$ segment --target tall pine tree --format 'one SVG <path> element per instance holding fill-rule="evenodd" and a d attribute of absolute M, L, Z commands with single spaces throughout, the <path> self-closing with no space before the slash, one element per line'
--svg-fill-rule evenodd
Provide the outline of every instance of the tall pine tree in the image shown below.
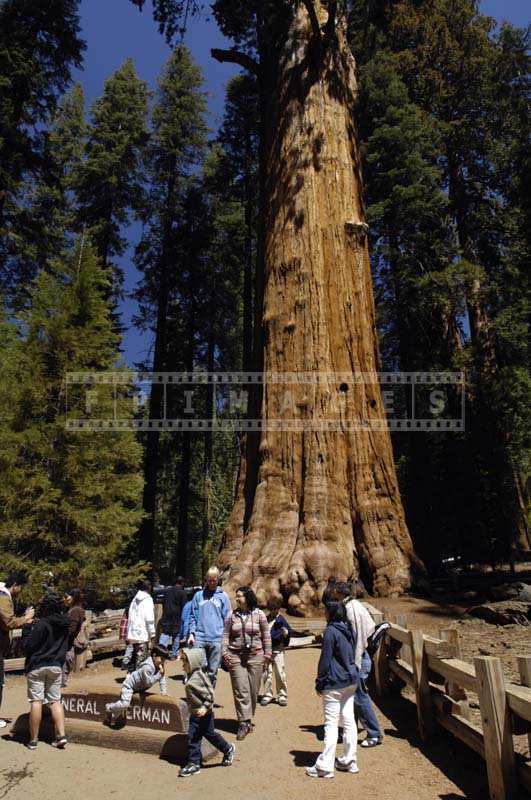
<path fill-rule="evenodd" d="M 109 303 L 107 271 L 102 268 L 88 239 L 81 239 L 71 255 L 56 262 L 54 271 L 41 271 L 31 290 L 31 307 L 21 316 L 18 333 L 12 326 L 2 343 L 3 355 L 11 379 L 3 386 L 0 402 L 4 411 L 0 428 L 1 509 L 0 514 L 0 554 L 6 567 L 28 567 L 37 583 L 45 570 L 52 571 L 60 585 L 73 584 L 92 588 L 102 597 L 107 596 L 112 586 L 121 586 L 140 571 L 124 562 L 124 554 L 135 535 L 141 516 L 141 448 L 132 432 L 69 430 L 65 424 L 67 404 L 69 418 L 88 415 L 110 417 L 113 397 L 88 385 L 70 386 L 67 397 L 66 373 L 72 371 L 99 371 L 117 368 L 119 339 L 113 328 Z M 121 413 L 127 414 L 127 403 Z"/>
<path fill-rule="evenodd" d="M 138 78 L 132 59 L 127 59 L 123 64 L 105 83 L 103 94 L 93 105 L 85 158 L 80 170 L 76 187 L 78 199 L 78 229 L 86 229 L 93 239 L 97 253 L 104 267 L 109 269 L 112 276 L 112 288 L 115 296 L 120 295 L 123 273 L 114 259 L 124 253 L 126 244 L 122 229 L 130 220 L 132 212 L 139 212 L 141 207 L 143 179 L 143 157 L 148 138 L 147 122 L 148 90 L 146 83 Z"/>
<path fill-rule="evenodd" d="M 80 66 L 84 45 L 79 36 L 78 0 L 54 0 L 44 3 L 39 0 L 4 0 L 0 5 L 0 283 L 14 303 L 20 289 L 24 295 L 24 283 L 30 276 L 23 272 L 19 274 L 19 254 L 26 246 L 26 242 L 35 243 L 35 221 L 24 195 L 28 182 L 47 180 L 49 168 L 47 156 L 45 126 L 55 111 L 58 98 L 68 85 L 72 68 Z"/>
<path fill-rule="evenodd" d="M 154 334 L 153 372 L 181 369 L 184 363 L 169 358 L 169 342 L 170 306 L 177 301 L 181 273 L 185 268 L 181 255 L 177 252 L 176 231 L 182 211 L 180 202 L 190 171 L 199 164 L 206 144 L 206 104 L 201 71 L 194 63 L 187 48 L 180 47 L 171 55 L 160 80 L 157 101 L 153 111 L 151 142 L 147 154 L 147 161 L 150 187 L 144 198 L 144 233 L 136 253 L 136 263 L 144 278 L 137 292 L 141 313 L 140 321 L 143 327 L 151 328 Z M 146 435 L 144 509 L 146 513 L 140 536 L 140 549 L 143 558 L 152 559 L 156 529 L 157 485 L 160 459 L 159 446 L 161 435 L 156 429 Z M 161 386 L 153 385 L 150 398 L 150 419 L 161 419 L 163 403 Z"/>

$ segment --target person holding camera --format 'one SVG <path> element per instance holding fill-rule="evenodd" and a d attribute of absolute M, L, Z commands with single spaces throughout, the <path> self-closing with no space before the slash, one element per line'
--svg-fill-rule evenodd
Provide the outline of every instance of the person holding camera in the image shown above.
<path fill-rule="evenodd" d="M 236 593 L 237 609 L 229 615 L 225 623 L 222 644 L 222 659 L 224 668 L 229 671 L 238 723 L 237 739 L 241 740 L 252 731 L 252 719 L 254 715 L 264 667 L 271 660 L 272 654 L 270 628 L 264 612 L 258 609 L 256 596 L 249 586 L 239 587 Z"/>
<path fill-rule="evenodd" d="M 0 707 L 2 702 L 4 679 L 4 659 L 8 655 L 10 647 L 10 632 L 34 621 L 34 607 L 28 607 L 24 615 L 19 617 L 15 616 L 13 599 L 22 589 L 27 582 L 27 577 L 25 573 L 20 571 L 13 571 L 7 577 L 5 583 L 0 584 Z M 0 728 L 5 728 L 8 724 L 4 719 L 0 719 Z"/>

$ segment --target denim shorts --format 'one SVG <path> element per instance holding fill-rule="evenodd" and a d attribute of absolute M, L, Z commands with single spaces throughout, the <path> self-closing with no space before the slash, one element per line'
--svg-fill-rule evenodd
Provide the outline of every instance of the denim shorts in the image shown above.
<path fill-rule="evenodd" d="M 29 702 L 39 701 L 49 703 L 60 702 L 61 698 L 62 668 L 55 666 L 43 667 L 30 671 L 27 675 L 27 694 Z"/>

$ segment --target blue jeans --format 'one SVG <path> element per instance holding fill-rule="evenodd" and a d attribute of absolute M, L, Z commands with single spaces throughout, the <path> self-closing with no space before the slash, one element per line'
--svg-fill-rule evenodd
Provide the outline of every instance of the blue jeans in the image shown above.
<path fill-rule="evenodd" d="M 176 659 L 180 644 L 179 635 L 176 631 L 173 636 L 167 634 L 161 633 L 159 639 L 159 644 L 167 648 L 171 639 L 172 641 L 171 657 Z"/>
<path fill-rule="evenodd" d="M 221 660 L 221 641 L 209 642 L 203 642 L 197 641 L 194 646 L 203 650 L 205 654 L 206 670 L 213 685 L 215 687 L 217 675 Z"/>
<path fill-rule="evenodd" d="M 207 739 L 214 747 L 224 754 L 230 750 L 230 744 L 215 730 L 214 723 L 214 716 L 213 712 L 209 712 L 205 716 L 201 717 L 190 715 L 188 734 L 188 762 L 201 765 L 201 742 L 203 737 Z"/>
<path fill-rule="evenodd" d="M 366 651 L 362 657 L 360 675 L 360 679 L 356 690 L 354 702 L 356 718 L 367 732 L 368 738 L 378 738 L 382 735 L 380 726 L 373 707 L 367 688 L 366 681 L 372 669 L 372 660 Z"/>

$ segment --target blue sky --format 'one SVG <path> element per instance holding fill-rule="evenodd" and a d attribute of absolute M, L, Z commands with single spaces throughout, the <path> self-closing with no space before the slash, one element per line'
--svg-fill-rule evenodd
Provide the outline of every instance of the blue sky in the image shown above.
<path fill-rule="evenodd" d="M 105 79 L 120 66 L 127 57 L 133 57 L 139 76 L 153 86 L 170 51 L 151 16 L 151 0 L 147 0 L 145 8 L 142 13 L 128 0 L 81 0 L 81 23 L 83 37 L 87 44 L 83 69 L 73 77 L 83 84 L 88 105 L 101 94 Z M 209 125 L 213 131 L 217 128 L 223 111 L 224 92 L 227 82 L 236 71 L 234 66 L 216 63 L 210 56 L 210 48 L 228 46 L 206 11 L 201 18 L 192 21 L 185 41 L 203 70 L 209 105 Z M 130 323 L 135 307 L 133 302 L 127 299 L 122 303 L 123 323 L 126 327 L 123 346 L 125 361 L 130 365 L 146 358 L 150 351 L 151 342 L 148 336 L 135 330 Z M 514 24 L 523 26 L 529 23 L 529 6 L 520 0 L 484 0 L 481 5 L 482 11 L 500 21 L 506 20 Z M 126 277 L 125 290 L 132 291 L 139 277 L 131 263 L 131 248 L 121 261 Z M 139 227 L 134 225 L 129 232 L 133 247 L 139 235 Z"/>

